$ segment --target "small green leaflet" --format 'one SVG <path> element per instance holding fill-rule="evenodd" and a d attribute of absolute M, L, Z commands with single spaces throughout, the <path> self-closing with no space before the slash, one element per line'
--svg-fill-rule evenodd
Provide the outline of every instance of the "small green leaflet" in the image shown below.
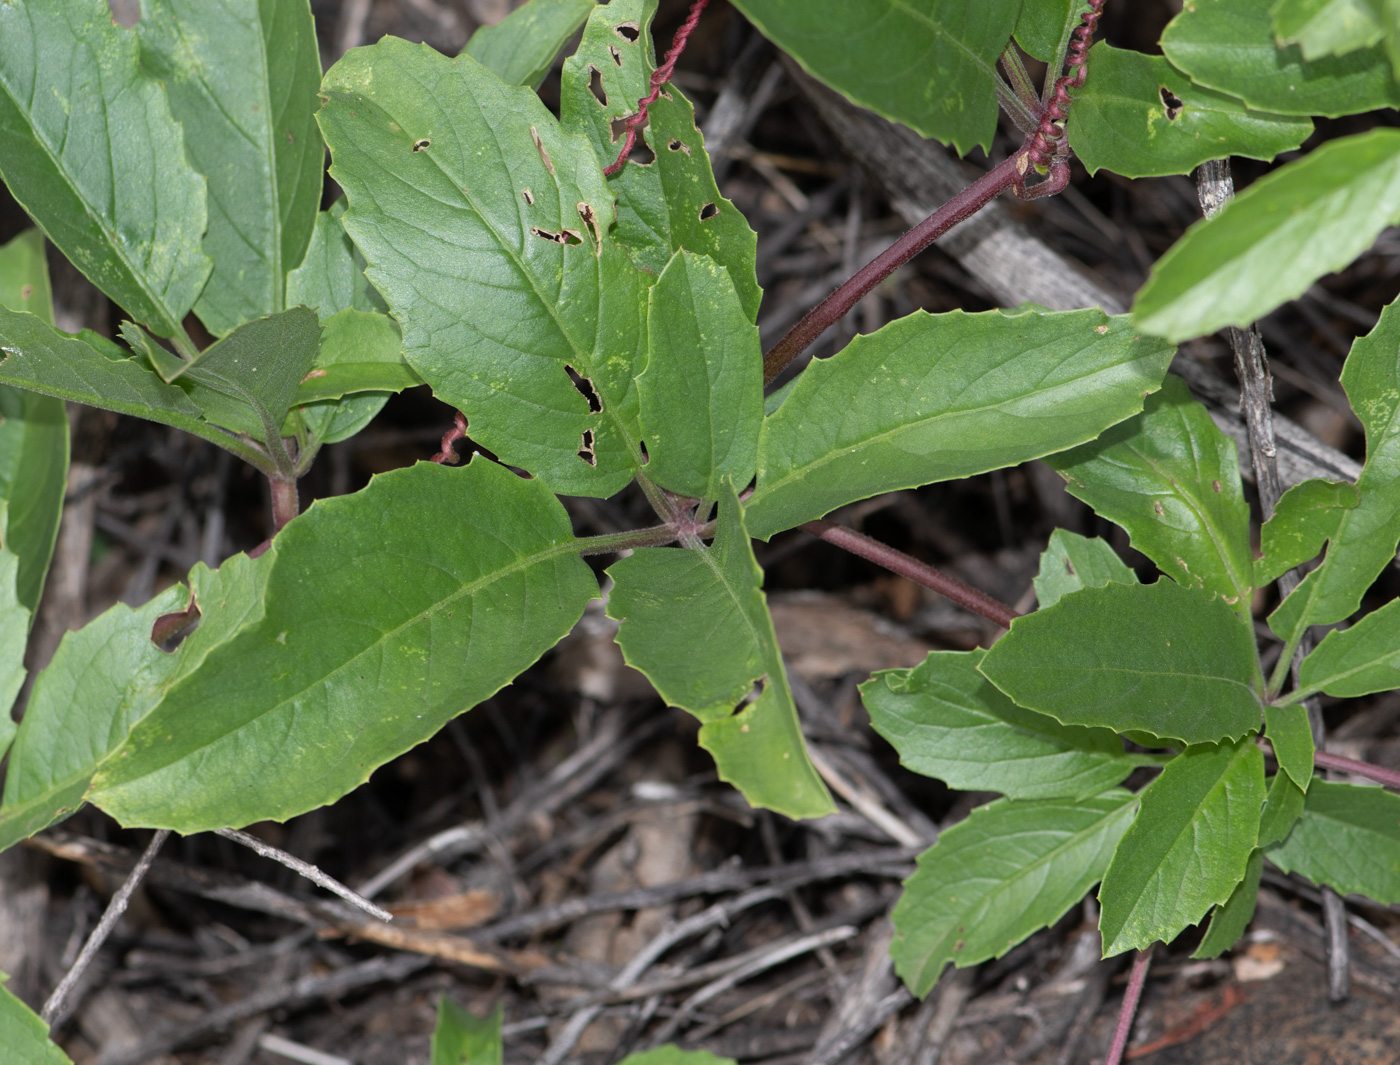
<path fill-rule="evenodd" d="M 0 1045 L 7 1053 L 7 1065 L 73 1065 L 67 1055 L 49 1039 L 49 1026 L 19 999 L 2 986 L 9 978 L 0 972 Z"/>
<path fill-rule="evenodd" d="M 1286 839 L 1304 809 L 1305 793 L 1287 773 L 1279 773 L 1269 779 L 1269 788 L 1261 818 L 1258 847 L 1267 848 Z"/>
<path fill-rule="evenodd" d="M 1101 587 L 1111 582 L 1126 584 L 1138 584 L 1136 576 L 1122 561 L 1110 545 L 1101 539 L 1089 538 L 1061 529 L 1057 529 L 1052 533 L 1046 549 L 1041 556 L 1039 573 L 1033 582 L 1040 608 L 1052 606 L 1063 596 L 1087 587 Z"/>
<path fill-rule="evenodd" d="M 1255 910 L 1263 866 L 1262 852 L 1257 847 L 1250 855 L 1244 877 L 1224 904 L 1216 906 L 1212 912 L 1207 930 L 1192 957 L 1196 959 L 1215 959 L 1236 944 L 1247 929 Z"/>
<path fill-rule="evenodd" d="M 949 962 L 962 967 L 1001 956 L 1032 933 L 1055 922 L 1101 878 L 1138 805 L 1135 795 L 1115 788 L 1094 798 L 1074 802 L 1063 800 L 1020 802 L 1003 799 L 974 810 L 965 821 L 942 832 L 936 844 L 922 855 L 891 917 L 897 931 L 891 949 L 897 972 L 916 996 L 928 994 Z"/>
<path fill-rule="evenodd" d="M 1266 857 L 1285 872 L 1296 872 L 1321 885 L 1329 886 L 1341 894 L 1360 893 L 1385 906 L 1400 902 L 1400 797 L 1377 787 L 1333 783 L 1318 779 L 1309 786 L 1302 814 L 1285 841 L 1266 850 Z"/>
<path fill-rule="evenodd" d="M 980 671 L 1019 705 L 1045 713 L 1067 724 L 1105 727 L 1121 732 L 1135 730 L 1165 739 L 1197 743 L 1241 736 L 1259 727 L 1262 709 L 1253 687 L 1259 668 L 1252 630 L 1243 627 L 1227 605 L 1163 578 L 1152 585 L 1109 584 L 1069 594 L 1050 607 L 1016 619 L 983 660 Z"/>
<path fill-rule="evenodd" d="M 521 85 L 537 90 L 551 69 L 556 58 L 595 8 L 597 0 L 530 0 L 494 26 L 482 26 L 474 32 L 463 52 L 491 70 L 507 84 Z"/>
<path fill-rule="evenodd" d="M 1120 842 L 1099 889 L 1104 957 L 1171 939 L 1187 927 L 1200 921 L 1212 906 L 1226 904 L 1243 878 L 1257 842 L 1261 808 L 1265 799 L 1263 755 L 1249 736 L 1234 743 L 1192 745 L 1171 762 L 1141 797 L 1141 812 Z"/>
<path fill-rule="evenodd" d="M 455 1003 L 443 993 L 438 1002 L 437 1022 L 432 1034 L 430 1050 L 430 1065 L 501 1065 L 503 1057 L 502 1027 L 502 1012 L 500 1004 L 486 1017 L 478 1017 Z"/>
<path fill-rule="evenodd" d="M 1302 663 L 1300 670 L 1300 689 L 1289 697 L 1299 701 L 1318 691 L 1337 697 L 1348 698 L 1400 688 L 1400 600 L 1392 600 L 1383 607 L 1368 614 L 1349 629 L 1330 631 Z"/>
<path fill-rule="evenodd" d="M 1344 511 L 1355 508 L 1360 501 L 1360 492 L 1354 483 L 1309 479 L 1288 489 L 1280 499 L 1273 514 L 1261 528 L 1261 557 L 1255 561 L 1255 581 L 1262 588 L 1289 570 L 1315 557 L 1338 528 Z"/>
<path fill-rule="evenodd" d="M 1280 768 L 1305 791 L 1313 774 L 1315 746 L 1306 708 L 1300 703 L 1286 706 L 1268 704 L 1265 708 L 1265 730 Z"/>
<path fill-rule="evenodd" d="M 1047 64 L 1060 48 L 1064 46 L 1075 26 L 1080 25 L 1082 13 L 1088 6 L 1085 0 L 1025 0 L 1017 21 L 1014 34 L 1016 42 L 1026 53 Z"/>
<path fill-rule="evenodd" d="M 11 715 L 11 709 L 26 675 L 24 660 L 32 614 L 19 600 L 16 594 L 16 580 L 18 569 L 18 557 L 0 546 L 0 759 L 7 753 L 16 733 L 16 725 Z M 4 506 L 0 503 L 0 521 L 4 516 Z"/>
<path fill-rule="evenodd" d="M 968 652 L 934 652 L 916 669 L 879 672 L 860 688 L 873 727 L 896 749 L 905 768 L 941 780 L 954 789 L 999 791 L 1013 799 L 1082 798 L 1096 795 L 1121 782 L 1135 766 L 1148 760 L 1125 754 L 1121 738 L 1107 729 L 1063 725 L 1048 716 L 1016 706 L 976 670 L 986 652 L 979 650 Z"/>
<path fill-rule="evenodd" d="M 287 301 L 290 306 L 301 305 L 309 307 L 323 320 L 348 309 L 370 312 L 387 310 L 383 300 L 364 276 L 365 262 L 344 231 L 341 221 L 347 207 L 342 196 L 326 211 L 318 213 L 308 249 L 301 263 L 287 278 Z"/>

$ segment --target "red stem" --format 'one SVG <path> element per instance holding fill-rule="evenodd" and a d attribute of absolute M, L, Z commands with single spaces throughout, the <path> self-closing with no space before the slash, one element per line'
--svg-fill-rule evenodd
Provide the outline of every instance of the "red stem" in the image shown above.
<path fill-rule="evenodd" d="M 1314 764 L 1319 767 L 1341 771 L 1368 778 L 1391 788 L 1400 790 L 1400 773 L 1386 768 L 1317 750 L 1314 754 Z"/>
<path fill-rule="evenodd" d="M 856 531 L 825 520 L 804 523 L 801 528 L 825 541 L 866 559 L 934 591 L 1005 628 L 1009 628 L 1012 620 L 1022 615 L 1012 608 L 925 563 Z"/>
<path fill-rule="evenodd" d="M 1136 953 L 1130 970 L 1129 981 L 1118 1019 L 1113 1040 L 1104 1065 L 1121 1065 L 1150 965 L 1153 947 L 1149 947 Z"/>
<path fill-rule="evenodd" d="M 269 478 L 272 512 L 273 531 L 274 535 L 299 513 L 299 497 L 296 479 L 283 479 L 275 476 Z"/>
<path fill-rule="evenodd" d="M 466 437 L 467 429 L 467 423 L 463 414 L 458 410 L 454 415 L 454 425 L 442 437 L 440 451 L 432 457 L 430 461 L 440 464 L 451 464 L 456 462 L 456 456 L 453 446 L 456 441 Z"/>
<path fill-rule="evenodd" d="M 638 111 L 626 120 L 627 133 L 621 150 L 615 162 L 603 170 L 606 176 L 613 176 L 621 170 L 634 146 L 638 129 L 646 123 L 649 105 L 658 99 L 663 85 L 670 80 L 676 64 L 709 1 L 705 0 L 695 0 L 686 19 L 678 29 L 663 62 L 650 76 L 650 93 L 638 102 Z"/>

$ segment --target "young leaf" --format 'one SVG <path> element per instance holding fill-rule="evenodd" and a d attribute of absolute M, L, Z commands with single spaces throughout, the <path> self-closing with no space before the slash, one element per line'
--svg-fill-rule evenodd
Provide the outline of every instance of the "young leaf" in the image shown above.
<path fill-rule="evenodd" d="M 710 500 L 719 499 L 724 481 L 745 487 L 754 476 L 763 406 L 762 356 L 758 331 L 744 312 L 727 271 L 710 258 L 678 251 L 649 293 L 648 331 L 649 355 L 646 369 L 638 379 L 641 424 L 649 458 L 645 472 L 659 485 L 687 497 Z"/>
<path fill-rule="evenodd" d="M 432 1036 L 430 1050 L 430 1065 L 501 1065 L 503 1055 L 502 1032 L 502 1012 L 500 1004 L 486 1017 L 478 1017 L 453 1002 L 444 994 L 439 998 L 437 1020 Z"/>
<path fill-rule="evenodd" d="M 644 673 L 668 703 L 690 711 L 701 721 L 700 744 L 714 756 L 720 778 L 738 787 L 751 805 L 766 807 L 794 818 L 819 817 L 835 810 L 825 787 L 809 760 L 766 601 L 760 587 L 761 578 L 734 488 L 724 484 L 714 542 L 708 549 L 642 548 L 608 568 L 615 585 L 608 601 L 608 615 L 622 622 L 616 639 L 628 664 Z M 758 685 L 758 696 L 736 714 L 735 707 Z"/>
<path fill-rule="evenodd" d="M 761 296 L 755 272 L 756 236 L 741 212 L 719 192 L 691 104 L 672 83 L 648 109 L 648 122 L 638 136 L 657 156 L 649 165 L 632 160 L 608 182 L 617 200 L 617 223 L 611 237 L 629 251 L 635 264 L 659 276 L 674 254 L 682 249 L 707 256 L 727 270 L 750 322 L 756 319 Z M 593 11 L 576 54 L 565 61 L 561 90 L 561 124 L 566 131 L 585 134 L 604 166 L 613 164 L 623 143 L 622 120 L 636 113 L 639 100 L 650 93 L 649 80 L 655 65 L 650 29 L 658 0 L 616 0 Z"/>
<path fill-rule="evenodd" d="M 1117 847 L 1099 890 L 1104 957 L 1174 938 L 1181 930 L 1200 921 L 1212 906 L 1225 904 L 1243 879 L 1256 844 L 1265 791 L 1262 753 L 1249 737 L 1236 742 L 1191 746 L 1169 764 L 1141 797 L 1141 811 Z"/>
<path fill-rule="evenodd" d="M 1131 543 L 1182 586 L 1200 588 L 1224 600 L 1248 624 L 1253 583 L 1248 508 L 1241 491 L 1236 444 L 1220 430 L 1181 379 L 1168 375 L 1160 391 L 1146 400 L 1142 414 L 1112 428 L 1092 442 L 1045 460 L 1066 479 L 1069 492 L 1129 532 Z"/>
<path fill-rule="evenodd" d="M 1267 848 L 1286 839 L 1298 819 L 1302 814 L 1305 803 L 1305 791 L 1286 773 L 1279 773 L 1270 779 L 1268 792 L 1261 816 L 1258 844 L 1259 848 Z"/>
<path fill-rule="evenodd" d="M 998 791 L 1013 799 L 1083 798 L 1096 795 L 1121 782 L 1141 760 L 1125 754 L 1121 739 L 1109 730 L 1063 725 L 1048 716 L 1017 707 L 977 671 L 985 652 L 934 652 L 916 669 L 879 672 L 859 688 L 874 728 L 897 750 L 902 765 L 916 773 L 940 779 L 954 789 Z"/>
<path fill-rule="evenodd" d="M 1088 6 L 1085 0 L 1026 0 L 1017 19 L 1014 35 L 1016 43 L 1033 58 L 1048 63 L 1064 44 L 1075 27 L 1080 24 L 1082 14 Z"/>
<path fill-rule="evenodd" d="M 897 971 L 914 994 L 924 996 L 933 988 L 948 961 L 963 967 L 1002 955 L 1033 932 L 1054 923 L 1101 878 L 1138 805 L 1135 795 L 1117 788 L 1079 802 L 1062 801 L 1018 802 L 1002 799 L 974 810 L 964 822 L 942 832 L 936 844 L 922 855 L 892 915 L 896 933 L 891 948 Z"/>
<path fill-rule="evenodd" d="M 1302 144 L 1314 128 L 1308 119 L 1249 110 L 1238 98 L 1197 86 L 1162 57 L 1113 48 L 1101 41 L 1089 51 L 1087 81 L 1075 95 L 1067 126 L 1070 146 L 1092 175 L 1101 167 L 1130 178 L 1185 174 L 1207 159 L 1236 155 L 1266 160 Z"/>
<path fill-rule="evenodd" d="M 1215 959 L 1236 944 L 1245 932 L 1254 914 L 1263 865 L 1262 853 L 1257 847 L 1250 855 L 1243 880 L 1238 884 L 1226 902 L 1212 910 L 1208 929 L 1191 958 L 1198 959 Z"/>
<path fill-rule="evenodd" d="M 342 311 L 351 309 L 367 312 L 384 312 L 388 307 L 364 276 L 365 262 L 344 231 L 341 221 L 347 207 L 343 196 L 327 210 L 318 214 L 308 248 L 301 264 L 287 276 L 287 302 L 289 306 L 304 305 L 316 312 L 323 321 Z"/>
<path fill-rule="evenodd" d="M 73 1065 L 67 1055 L 49 1039 L 49 1026 L 20 1000 L 2 986 L 8 977 L 0 972 L 0 1046 L 6 1050 L 11 1065 Z"/>
<path fill-rule="evenodd" d="M 994 645 L 981 664 L 981 672 L 1020 705 L 1050 715 L 1063 723 L 1106 727 L 1118 732 L 1136 730 L 1165 739 L 1199 743 L 1238 737 L 1259 726 L 1262 708 L 1250 683 L 1259 671 L 1253 636 L 1223 603 L 1164 579 L 1150 585 L 1108 584 L 1101 588 L 1087 588 L 1059 600 L 1055 605 L 1014 620 L 1009 633 Z"/>
<path fill-rule="evenodd" d="M 954 147 L 962 155 L 976 145 L 988 148 L 996 125 L 995 64 L 1010 38 L 1022 6 L 1020 0 L 985 0 L 972 6 L 958 0 L 930 0 L 916 5 L 894 0 L 866 0 L 860 3 L 812 4 L 773 0 L 736 0 L 735 5 L 769 38 L 815 76 L 860 105 Z"/>
<path fill-rule="evenodd" d="M 53 243 L 117 304 L 163 337 L 181 334 L 181 322 L 203 287 L 211 266 L 200 244 L 206 223 L 204 179 L 186 163 L 183 133 L 171 114 L 161 84 L 142 70 L 135 35 L 115 24 L 105 0 L 50 0 L 44 3 L 0 4 L 0 177 Z"/>
<path fill-rule="evenodd" d="M 606 234 L 613 220 L 612 197 L 593 152 L 582 138 L 565 136 L 539 98 L 528 89 L 508 87 L 469 56 L 450 60 L 429 48 L 386 37 L 374 46 L 352 50 L 326 74 L 319 118 L 333 157 L 332 175 L 346 189 L 345 227 L 369 262 L 369 278 L 404 326 L 405 358 L 443 400 L 469 413 L 473 439 L 563 493 L 606 497 L 622 487 L 640 466 L 634 377 L 644 356 L 645 293 L 639 273 Z"/>
<path fill-rule="evenodd" d="M 1255 581 L 1262 588 L 1289 570 L 1315 557 L 1336 531 L 1344 511 L 1355 508 L 1361 499 L 1355 484 L 1311 478 L 1288 489 L 1279 500 L 1273 515 L 1261 528 L 1261 557 L 1255 560 Z"/>
<path fill-rule="evenodd" d="M 1046 550 L 1042 552 L 1039 572 L 1033 583 L 1040 608 L 1052 607 L 1061 597 L 1086 587 L 1102 587 L 1109 583 L 1138 584 L 1136 574 L 1124 564 L 1110 545 L 1101 539 L 1089 538 L 1058 528 L 1051 535 Z"/>
<path fill-rule="evenodd" d="M 1400 457 L 1400 370 L 1394 354 L 1400 347 L 1400 301 L 1387 305 L 1372 332 L 1354 342 L 1340 379 L 1367 435 L 1367 460 L 1356 483 L 1361 501 L 1353 508 L 1344 510 L 1331 533 L 1326 556 L 1269 618 L 1271 629 L 1286 640 L 1293 641 L 1308 625 L 1340 622 L 1357 610 L 1364 592 L 1393 558 L 1400 539 L 1400 481 L 1393 474 Z"/>
<path fill-rule="evenodd" d="M 1279 0 L 1271 9 L 1274 31 L 1280 45 L 1298 44 L 1305 59 L 1312 60 L 1322 56 L 1341 55 L 1378 44 L 1384 38 L 1379 0 Z"/>
<path fill-rule="evenodd" d="M 265 618 L 219 648 L 138 724 L 99 773 L 87 798 L 126 824 L 161 825 L 185 833 L 295 815 L 336 800 L 360 783 L 379 765 L 432 735 L 450 719 L 501 689 L 569 631 L 598 589 L 591 571 L 576 553 L 566 512 L 545 485 L 478 458 L 463 469 L 423 463 L 376 477 L 369 487 L 353 495 L 318 501 L 279 533 L 265 597 Z"/>
<path fill-rule="evenodd" d="M 299 405 L 338 398 L 355 393 L 370 392 L 397 392 L 423 383 L 402 358 L 402 341 L 397 323 L 385 314 L 351 309 L 334 314 L 322 322 L 320 346 L 312 370 L 300 381 L 294 401 Z"/>
<path fill-rule="evenodd" d="M 1061 450 L 1087 440 L 1141 409 L 1144 396 L 1158 388 L 1173 351 L 1169 345 L 1137 336 L 1124 316 L 1110 318 L 1096 310 L 1048 312 L 1028 311 L 931 314 L 919 311 L 855 340 L 836 356 L 812 363 L 797 380 L 787 401 L 765 420 L 760 440 L 758 484 L 746 507 L 751 534 L 763 539 L 867 496 L 988 471 Z"/>
<path fill-rule="evenodd" d="M 1289 706 L 1269 705 L 1265 707 L 1265 728 L 1280 768 L 1304 790 L 1308 788 L 1313 771 L 1315 746 L 1306 708 L 1300 704 Z"/>
<path fill-rule="evenodd" d="M 25 632 L 37 608 L 58 531 L 69 462 L 69 433 L 62 400 L 0 385 L 0 510 L 0 546 L 17 556 L 19 569 L 12 577 L 19 602 L 30 615 Z M 52 300 L 42 234 L 31 228 L 0 247 L 0 306 L 16 313 L 29 312 L 51 326 Z M 0 354 L 5 350 L 5 329 L 0 320 Z M 8 711 L 9 701 L 0 700 Z"/>
<path fill-rule="evenodd" d="M 1341 894 L 1360 893 L 1385 906 L 1400 902 L 1400 797 L 1377 787 L 1333 783 L 1319 779 L 1309 786 L 1302 814 L 1285 841 L 1268 849 L 1265 856 L 1285 872 L 1296 872 L 1318 884 L 1329 886 Z"/>
<path fill-rule="evenodd" d="M 1300 670 L 1300 688 L 1291 698 L 1300 699 L 1319 691 L 1335 697 L 1350 698 L 1400 688 L 1400 598 L 1370 613 L 1348 629 L 1331 631 L 1302 663 Z"/>
<path fill-rule="evenodd" d="M 199 564 L 190 574 L 190 587 L 201 614 L 200 626 L 170 655 L 151 642 L 152 625 L 161 615 L 184 609 L 190 597 L 182 586 L 173 587 L 135 612 L 120 603 L 80 630 L 66 635 L 49 666 L 38 676 L 12 752 L 0 813 L 0 850 L 36 832 L 78 808 L 96 771 L 176 681 L 196 670 L 212 650 L 261 616 L 263 590 L 272 555 L 255 560 L 235 555 L 214 572 Z"/>
<path fill-rule="evenodd" d="M 1337 116 L 1400 105 L 1400 86 L 1396 85 L 1384 51 L 1378 47 L 1339 56 L 1306 61 L 1297 45 L 1281 48 L 1276 44 L 1269 12 L 1279 0 L 1194 0 L 1165 27 L 1160 46 L 1170 63 L 1200 85 L 1237 96 L 1253 109 L 1284 114 Z"/>
<path fill-rule="evenodd" d="M 1400 129 L 1379 129 L 1334 140 L 1256 181 L 1210 218 L 1196 223 L 1154 266 L 1133 307 L 1134 319 L 1141 330 L 1178 341 L 1210 333 L 1227 325 L 1246 326 L 1303 293 L 1318 278 L 1347 266 L 1369 247 L 1382 230 L 1400 220 Z"/>
<path fill-rule="evenodd" d="M 555 59 L 587 19 L 596 6 L 596 0 L 529 0 L 497 24 L 479 28 L 471 37 L 463 52 L 494 72 L 504 82 L 537 90 L 552 67 Z"/>
<path fill-rule="evenodd" d="M 313 20 L 308 0 L 237 0 L 218 4 L 201 0 L 145 0 L 137 27 L 143 67 L 162 79 L 174 117 L 182 124 L 189 159 L 208 182 L 208 227 L 203 244 L 214 270 L 193 309 L 211 332 L 220 337 L 242 323 L 285 310 L 285 273 L 303 260 L 319 208 L 324 164 L 322 143 L 314 119 L 321 68 Z"/>

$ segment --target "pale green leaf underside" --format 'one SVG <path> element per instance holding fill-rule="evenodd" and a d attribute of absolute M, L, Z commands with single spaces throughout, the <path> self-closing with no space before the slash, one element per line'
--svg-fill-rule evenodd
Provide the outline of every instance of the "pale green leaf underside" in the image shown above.
<path fill-rule="evenodd" d="M 1381 789 L 1315 780 L 1307 791 L 1303 813 L 1284 842 L 1266 851 L 1266 857 L 1285 872 L 1296 872 L 1319 884 L 1329 886 L 1341 894 L 1360 893 L 1385 906 L 1400 902 L 1400 797 Z"/>
<path fill-rule="evenodd" d="M 1161 738 L 1196 743 L 1238 737 L 1259 726 L 1262 708 L 1250 684 L 1258 668 L 1253 635 L 1221 601 L 1162 578 L 1152 585 L 1109 584 L 1069 594 L 1050 607 L 1013 620 L 1010 631 L 986 655 L 980 670 L 1019 705 L 1045 713 L 1064 723 L 1107 727 L 1119 732 L 1138 730 Z"/>
<path fill-rule="evenodd" d="M 1019 802 L 1003 799 L 975 810 L 965 821 L 943 832 L 935 846 L 923 854 L 893 913 L 896 934 L 891 949 L 897 971 L 915 995 L 927 995 L 949 961 L 961 967 L 1001 956 L 1036 930 L 1054 923 L 1100 879 L 1137 806 L 1136 797 L 1116 788 L 1097 797 L 1077 802 L 1058 800 Z"/>
<path fill-rule="evenodd" d="M 984 0 L 973 5 L 959 0 L 850 0 L 835 4 L 813 4 L 808 0 L 736 0 L 736 6 L 771 40 L 801 63 L 809 72 L 856 103 L 955 147 L 963 155 L 975 145 L 990 146 L 998 113 L 994 82 L 996 60 L 1010 39 L 1022 6 L 1020 0 Z"/>
<path fill-rule="evenodd" d="M 0 173 L 11 192 L 53 241 L 92 281 L 127 312 L 163 336 L 174 334 L 203 287 L 211 267 L 200 244 L 206 223 L 204 179 L 186 163 L 184 139 L 159 82 L 141 69 L 135 36 L 114 23 L 105 0 L 47 0 L 43 3 L 0 4 Z"/>
<path fill-rule="evenodd" d="M 1263 756 L 1251 738 L 1232 743 L 1190 747 L 1164 769 L 1162 774 L 1142 796 L 1140 813 L 1119 844 L 1099 890 L 1104 957 L 1172 939 L 1185 928 L 1200 921 L 1214 905 L 1225 904 L 1245 875 L 1247 864 L 1257 842 L 1261 808 L 1265 798 Z"/>
<path fill-rule="evenodd" d="M 450 719 L 501 689 L 569 631 L 598 587 L 589 567 L 577 556 L 566 512 L 546 486 L 479 458 L 462 469 L 424 463 L 377 477 L 356 494 L 317 502 L 279 533 L 261 621 L 215 652 L 136 727 L 95 781 L 89 799 L 126 824 L 161 825 L 186 833 L 268 819 L 280 820 L 334 801 L 365 780 L 376 767 L 434 734 Z"/>
<path fill-rule="evenodd" d="M 1034 311 L 930 314 L 920 311 L 855 340 L 837 356 L 813 363 L 801 374 L 783 405 L 765 420 L 760 442 L 758 484 L 745 509 L 751 533 L 761 538 L 821 516 L 846 503 L 885 492 L 974 475 L 1081 444 L 1141 409 L 1144 396 L 1158 389 L 1173 351 L 1170 346 L 1135 334 L 1125 316 L 1110 318 L 1095 310 L 1063 312 Z"/>
<path fill-rule="evenodd" d="M 1101 587 L 1111 582 L 1137 584 L 1137 578 L 1105 540 L 1089 538 L 1061 529 L 1056 529 L 1051 536 L 1046 549 L 1041 556 L 1039 573 L 1033 581 L 1039 607 L 1050 607 L 1063 596 L 1087 587 Z"/>
<path fill-rule="evenodd" d="M 1197 223 L 1158 261 L 1135 301 L 1132 315 L 1141 330 L 1180 341 L 1212 332 L 1227 325 L 1245 327 L 1306 290 L 1316 279 L 1347 266 L 1371 245 L 1380 232 L 1400 219 L 1400 130 L 1385 128 L 1328 142 L 1301 159 L 1291 162 L 1252 184 L 1212 217 Z"/>
<path fill-rule="evenodd" d="M 530 0 L 496 25 L 479 27 L 468 42 L 463 52 L 491 70 L 506 83 L 538 89 L 559 53 L 587 19 L 596 6 L 596 0 Z"/>
<path fill-rule="evenodd" d="M 1379 0 L 1280 0 L 1271 9 L 1275 34 L 1280 44 L 1298 44 L 1305 58 L 1309 60 L 1328 55 L 1341 55 L 1378 44 L 1384 36 Z"/>
<path fill-rule="evenodd" d="M 977 671 L 985 651 L 932 653 L 919 668 L 878 673 L 860 689 L 873 726 L 897 751 L 902 765 L 914 772 L 941 780 L 954 789 L 999 791 L 1014 799 L 1079 798 L 1096 795 L 1121 782 L 1138 762 L 1124 752 L 1122 741 L 1112 731 L 1064 725 L 1045 715 L 1016 706 Z"/>
<path fill-rule="evenodd" d="M 324 321 L 339 312 L 351 309 L 368 312 L 383 312 L 387 307 L 364 275 L 365 263 L 345 232 L 341 221 L 347 207 L 343 196 L 327 210 L 317 215 L 310 242 L 302 262 L 287 276 L 287 301 L 289 306 L 303 305 L 309 307 Z"/>

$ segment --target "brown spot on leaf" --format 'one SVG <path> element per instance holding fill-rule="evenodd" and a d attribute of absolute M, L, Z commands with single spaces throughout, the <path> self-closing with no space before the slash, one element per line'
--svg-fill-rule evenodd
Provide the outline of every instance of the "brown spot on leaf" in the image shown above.
<path fill-rule="evenodd" d="M 414 141 L 411 150 L 416 153 L 421 151 L 429 147 L 431 143 L 430 139 L 425 138 Z"/>
<path fill-rule="evenodd" d="M 21 301 L 27 301 L 33 297 L 34 287 L 32 284 L 23 284 L 20 289 L 19 294 Z"/>
<path fill-rule="evenodd" d="M 1164 516 L 1164 510 L 1160 502 L 1153 500 L 1153 509 L 1158 516 Z"/>
<path fill-rule="evenodd" d="M 609 45 L 608 50 L 616 66 L 621 67 L 622 65 L 622 56 L 620 51 L 615 46 Z"/>
<path fill-rule="evenodd" d="M 538 227 L 531 227 L 530 231 L 533 235 L 561 245 L 577 245 L 582 243 L 582 239 L 576 231 L 570 230 L 564 230 L 557 232 L 548 231 Z"/>
<path fill-rule="evenodd" d="M 677 138 L 672 138 L 668 144 L 669 151 L 683 151 L 688 157 L 691 153 L 689 146 Z"/>
<path fill-rule="evenodd" d="M 1219 480 L 1212 480 L 1212 487 L 1214 492 L 1219 493 L 1222 491 L 1222 486 Z"/>
<path fill-rule="evenodd" d="M 327 376 L 327 371 L 323 368 L 315 368 L 310 371 L 301 379 L 301 383 Z"/>
<path fill-rule="evenodd" d="M 590 379 L 580 374 L 571 365 L 565 365 L 564 369 L 574 387 L 587 401 L 590 413 L 598 413 L 602 411 L 602 402 L 592 384 Z"/>
<path fill-rule="evenodd" d="M 1065 568 L 1067 576 L 1075 576 L 1075 571 L 1071 561 L 1067 556 L 1064 561 Z"/>
<path fill-rule="evenodd" d="M 614 28 L 614 32 L 620 37 L 630 43 L 634 43 L 640 39 L 640 28 L 637 22 L 625 22 L 618 25 Z"/>
<path fill-rule="evenodd" d="M 532 206 L 535 201 L 532 193 L 529 188 L 522 189 L 522 198 L 527 206 Z"/>
<path fill-rule="evenodd" d="M 592 430 L 583 430 L 581 441 L 581 447 L 577 454 L 582 459 L 590 466 L 596 467 L 596 458 L 594 452 L 594 434 Z"/>
<path fill-rule="evenodd" d="M 703 205 L 699 213 L 699 220 L 706 221 L 717 216 L 719 211 L 715 203 L 712 201 Z"/>
<path fill-rule="evenodd" d="M 532 125 L 530 128 L 530 134 L 544 165 L 551 176 L 555 175 L 555 170 L 547 150 L 542 141 L 536 127 Z"/>
<path fill-rule="evenodd" d="M 1159 95 L 1166 112 L 1166 116 L 1169 121 L 1174 121 L 1178 118 L 1185 106 L 1183 101 L 1172 93 L 1166 86 L 1159 86 Z"/>
<path fill-rule="evenodd" d="M 592 207 L 586 202 L 577 203 L 577 209 L 581 219 L 594 235 L 594 246 L 595 256 L 601 256 L 602 236 L 596 213 Z"/>

